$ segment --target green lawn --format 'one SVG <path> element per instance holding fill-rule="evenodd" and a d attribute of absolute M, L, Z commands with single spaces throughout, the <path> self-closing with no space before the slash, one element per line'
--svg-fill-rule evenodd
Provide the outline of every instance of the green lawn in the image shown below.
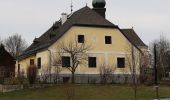
<path fill-rule="evenodd" d="M 131 87 L 127 86 L 120 86 L 104 85 L 106 86 L 98 85 L 78 85 L 74 86 L 76 98 L 76 100 L 133 100 L 133 91 Z M 37 89 L 30 89 L 17 91 L 9 93 L 3 93 L 5 94 L 0 93 L 0 100 L 65 100 L 66 91 L 70 90 L 68 86 L 56 86 L 52 87 Z M 151 100 L 154 96 L 153 87 L 148 87 L 140 86 L 138 89 L 138 100 Z M 161 87 L 160 90 L 160 95 L 163 97 L 170 97 L 170 87 Z M 72 88 L 74 87 L 72 86 L 71 86 Z"/>

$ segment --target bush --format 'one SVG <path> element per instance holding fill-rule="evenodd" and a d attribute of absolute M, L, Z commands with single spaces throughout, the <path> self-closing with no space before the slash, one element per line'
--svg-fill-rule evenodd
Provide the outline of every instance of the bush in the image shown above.
<path fill-rule="evenodd" d="M 18 79 L 16 78 L 5 78 L 4 81 L 4 85 L 18 85 L 20 83 Z"/>
<path fill-rule="evenodd" d="M 27 70 L 27 77 L 30 84 L 34 84 L 36 82 L 37 74 L 37 67 L 35 66 L 29 66 Z"/>

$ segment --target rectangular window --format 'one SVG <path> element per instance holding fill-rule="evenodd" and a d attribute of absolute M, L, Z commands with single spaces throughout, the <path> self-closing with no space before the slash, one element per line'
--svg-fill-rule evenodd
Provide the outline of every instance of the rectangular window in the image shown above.
<path fill-rule="evenodd" d="M 37 58 L 37 65 L 38 69 L 41 69 L 41 58 Z"/>
<path fill-rule="evenodd" d="M 125 58 L 117 58 L 117 67 L 120 68 L 125 68 Z"/>
<path fill-rule="evenodd" d="M 34 65 L 34 59 L 30 59 L 30 65 Z"/>
<path fill-rule="evenodd" d="M 20 64 L 18 64 L 18 73 L 20 73 Z"/>
<path fill-rule="evenodd" d="M 78 35 L 78 43 L 84 43 L 84 35 Z"/>
<path fill-rule="evenodd" d="M 105 36 L 105 44 L 112 44 L 112 40 L 111 36 Z"/>
<path fill-rule="evenodd" d="M 89 57 L 88 60 L 88 66 L 92 68 L 95 68 L 96 66 L 96 57 Z"/>
<path fill-rule="evenodd" d="M 70 57 L 63 56 L 62 59 L 62 67 L 70 67 Z"/>

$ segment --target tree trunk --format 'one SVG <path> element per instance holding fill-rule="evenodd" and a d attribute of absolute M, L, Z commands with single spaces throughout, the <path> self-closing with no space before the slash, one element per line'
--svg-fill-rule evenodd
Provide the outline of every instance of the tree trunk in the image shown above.
<path fill-rule="evenodd" d="M 73 70 L 72 75 L 72 84 L 76 83 L 75 82 L 74 72 L 75 73 Z"/>
<path fill-rule="evenodd" d="M 134 89 L 135 94 L 134 92 L 135 96 L 135 100 L 137 100 L 137 86 L 135 86 L 135 91 Z"/>

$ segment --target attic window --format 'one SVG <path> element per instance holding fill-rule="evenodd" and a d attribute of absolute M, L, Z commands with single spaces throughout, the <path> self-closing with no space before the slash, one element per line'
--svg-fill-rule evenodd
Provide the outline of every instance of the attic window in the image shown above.
<path fill-rule="evenodd" d="M 78 43 L 84 43 L 84 35 L 78 35 Z"/>
<path fill-rule="evenodd" d="M 105 44 L 112 44 L 112 40 L 111 36 L 105 36 Z"/>

